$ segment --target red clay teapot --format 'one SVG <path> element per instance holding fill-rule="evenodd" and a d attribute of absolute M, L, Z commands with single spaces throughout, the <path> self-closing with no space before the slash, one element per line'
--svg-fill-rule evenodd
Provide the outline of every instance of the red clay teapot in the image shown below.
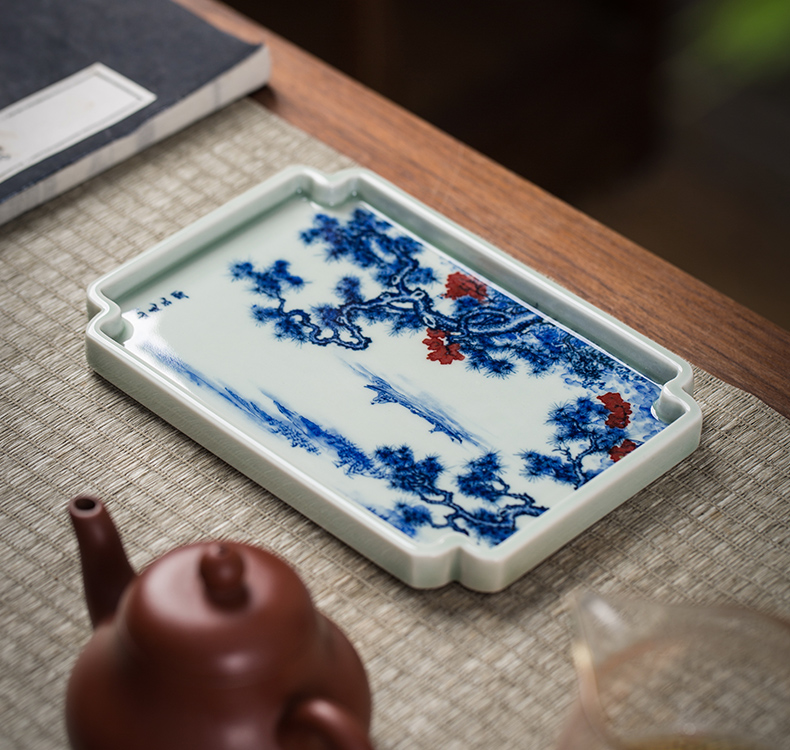
<path fill-rule="evenodd" d="M 230 542 L 197 543 L 168 552 L 136 576 L 127 559 L 118 533 L 102 501 L 82 494 L 68 504 L 79 546 L 87 605 L 95 632 L 73 667 L 66 694 L 66 726 L 73 750 L 328 750 L 372 750 L 368 735 L 371 713 L 371 696 L 363 665 L 343 632 L 314 608 L 308 591 L 296 573 L 285 562 L 258 547 Z"/>

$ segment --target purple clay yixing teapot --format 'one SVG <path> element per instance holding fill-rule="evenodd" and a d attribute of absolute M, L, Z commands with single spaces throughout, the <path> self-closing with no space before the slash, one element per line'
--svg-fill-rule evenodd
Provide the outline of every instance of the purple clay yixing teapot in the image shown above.
<path fill-rule="evenodd" d="M 127 560 L 120 537 L 102 501 L 82 494 L 68 504 L 79 546 L 87 605 L 95 633 L 74 665 L 66 695 L 66 723 L 73 750 L 370 750 L 371 697 L 364 666 L 342 631 L 314 608 L 308 591 L 296 573 L 283 561 L 262 549 L 236 542 L 195 543 L 169 552 L 136 576 Z"/>

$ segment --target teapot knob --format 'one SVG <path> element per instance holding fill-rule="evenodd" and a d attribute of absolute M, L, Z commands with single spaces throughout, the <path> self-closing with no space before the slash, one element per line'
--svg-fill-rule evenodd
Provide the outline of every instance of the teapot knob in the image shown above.
<path fill-rule="evenodd" d="M 211 600 L 215 603 L 222 606 L 233 606 L 241 604 L 246 600 L 247 592 L 244 579 L 244 561 L 238 550 L 233 545 L 216 542 L 209 545 L 201 557 L 200 564 L 200 573 L 204 583 L 206 592 Z"/>

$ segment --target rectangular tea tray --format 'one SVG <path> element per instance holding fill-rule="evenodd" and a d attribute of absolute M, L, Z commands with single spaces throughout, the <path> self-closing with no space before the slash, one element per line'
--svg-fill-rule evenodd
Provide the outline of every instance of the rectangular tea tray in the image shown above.
<path fill-rule="evenodd" d="M 353 168 L 330 176 L 295 166 L 240 196 L 92 284 L 87 292 L 91 318 L 86 336 L 88 362 L 100 374 L 292 506 L 408 584 L 434 588 L 455 580 L 478 591 L 495 591 L 506 586 L 692 452 L 699 442 L 702 415 L 692 396 L 692 373 L 687 363 L 446 219 L 370 172 Z"/>

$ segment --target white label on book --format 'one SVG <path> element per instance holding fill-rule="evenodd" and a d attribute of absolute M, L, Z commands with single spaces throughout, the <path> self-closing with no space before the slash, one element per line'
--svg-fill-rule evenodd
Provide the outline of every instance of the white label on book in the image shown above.
<path fill-rule="evenodd" d="M 0 111 L 0 182 L 122 120 L 154 101 L 156 95 L 99 62 L 7 107 Z"/>

